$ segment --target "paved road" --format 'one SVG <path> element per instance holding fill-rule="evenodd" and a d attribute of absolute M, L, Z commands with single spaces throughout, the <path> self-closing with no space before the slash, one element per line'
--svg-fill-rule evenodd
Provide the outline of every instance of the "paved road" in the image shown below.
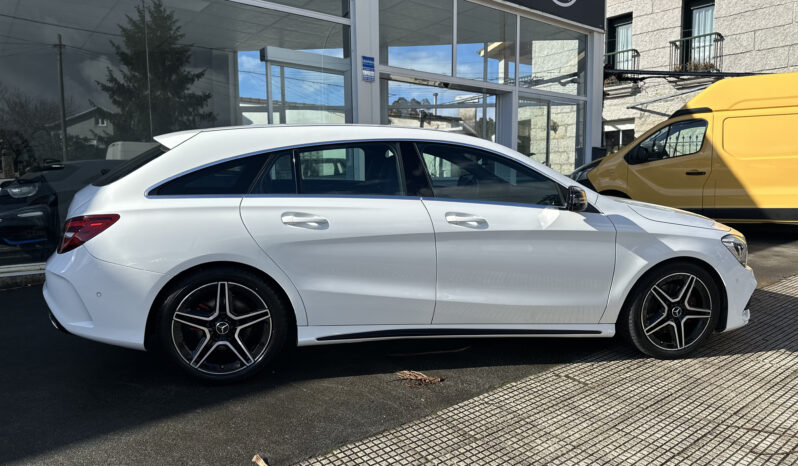
<path fill-rule="evenodd" d="M 612 348 L 532 376 L 379 435 L 339 448 L 327 455 L 307 461 L 304 465 L 440 464 L 453 465 L 492 464 L 513 465 L 638 464 L 671 465 L 694 464 L 720 465 L 731 464 L 798 464 L 798 277 L 793 277 L 756 291 L 752 300 L 752 323 L 733 333 L 716 335 L 690 359 L 663 361 L 620 352 Z"/>
<path fill-rule="evenodd" d="M 204 386 L 184 377 L 154 355 L 102 345 L 58 333 L 49 326 L 39 286 L 0 292 L 0 414 L 0 462 L 159 464 L 185 462 L 196 464 L 247 464 L 255 452 L 269 458 L 271 465 L 284 464 L 310 457 L 425 416 L 524 377 L 605 352 L 628 359 L 631 349 L 616 341 L 560 340 L 460 340 L 392 342 L 300 349 L 289 355 L 280 366 L 246 383 L 222 387 Z M 773 280 L 798 273 L 798 232 L 787 230 L 771 234 L 756 230 L 744 232 L 753 240 L 751 262 L 760 280 Z M 407 368 L 447 379 L 443 383 L 414 389 L 395 380 L 394 372 Z"/>

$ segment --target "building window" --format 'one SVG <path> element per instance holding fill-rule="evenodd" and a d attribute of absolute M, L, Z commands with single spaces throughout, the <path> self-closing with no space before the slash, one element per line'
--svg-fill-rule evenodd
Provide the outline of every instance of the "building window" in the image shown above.
<path fill-rule="evenodd" d="M 714 0 L 685 0 L 683 10 L 683 30 L 682 37 L 687 40 L 684 45 L 682 58 L 686 64 L 692 64 L 694 68 L 702 69 L 712 64 L 715 57 L 713 31 L 714 33 Z"/>
<path fill-rule="evenodd" d="M 608 154 L 616 152 L 627 145 L 634 141 L 635 137 L 634 120 L 621 120 L 623 121 L 605 122 L 603 135 L 604 139 L 604 146 L 606 149 Z"/>
<path fill-rule="evenodd" d="M 107 121 L 105 118 L 101 117 L 97 117 L 97 126 L 102 127 L 106 127 L 107 125 Z"/>
<path fill-rule="evenodd" d="M 636 53 L 633 49 L 632 23 L 632 14 L 628 14 L 608 19 L 607 30 L 607 64 L 610 68 L 627 70 L 635 68 L 634 64 L 634 60 Z"/>
<path fill-rule="evenodd" d="M 541 99 L 521 97 L 518 104 L 518 137 L 516 150 L 562 173 L 570 173 L 577 167 L 584 163 L 584 152 L 585 104 L 581 102 L 572 103 Z"/>
<path fill-rule="evenodd" d="M 379 0 L 380 64 L 446 75 L 452 75 L 452 37 L 454 8 L 451 0 Z"/>
<path fill-rule="evenodd" d="M 527 18 L 521 18 L 520 41 L 519 80 L 522 87 L 575 95 L 585 95 L 586 50 L 587 36 L 581 33 Z"/>
<path fill-rule="evenodd" d="M 456 73 L 458 77 L 507 84 L 515 84 L 515 67 L 516 15 L 463 0 L 459 0 L 457 8 L 457 58 Z"/>
<path fill-rule="evenodd" d="M 388 97 L 382 104 L 383 113 L 382 124 L 428 128 L 468 135 L 495 141 L 496 117 L 496 96 L 482 92 L 459 90 L 454 85 L 446 88 L 382 79 L 383 95 Z"/>

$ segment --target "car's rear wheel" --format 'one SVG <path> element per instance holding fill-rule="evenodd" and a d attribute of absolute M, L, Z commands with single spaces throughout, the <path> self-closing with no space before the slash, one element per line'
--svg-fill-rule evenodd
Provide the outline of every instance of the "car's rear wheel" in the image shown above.
<path fill-rule="evenodd" d="M 161 306 L 159 332 L 162 347 L 176 363 L 193 376 L 207 380 L 222 381 L 240 380 L 256 373 L 268 364 L 277 354 L 285 343 L 287 334 L 286 306 L 275 291 L 255 275 L 246 271 L 232 268 L 222 268 L 202 272 L 190 276 L 179 282 L 168 295 Z"/>
<path fill-rule="evenodd" d="M 720 290 L 714 279 L 706 270 L 695 264 L 686 262 L 668 264 L 649 273 L 638 283 L 619 323 L 620 329 L 640 351 L 650 356 L 665 359 L 679 358 L 690 354 L 710 337 L 716 327 L 720 312 Z"/>

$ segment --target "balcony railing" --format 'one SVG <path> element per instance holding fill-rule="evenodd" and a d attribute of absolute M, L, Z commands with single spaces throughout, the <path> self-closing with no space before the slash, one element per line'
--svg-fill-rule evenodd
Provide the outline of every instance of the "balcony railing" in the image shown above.
<path fill-rule="evenodd" d="M 721 71 L 723 58 L 723 44 L 724 38 L 720 33 L 715 32 L 711 33 L 682 38 L 678 40 L 670 41 L 671 49 L 670 68 L 674 71 L 703 72 L 716 72 Z"/>
<path fill-rule="evenodd" d="M 640 54 L 638 50 L 634 49 L 626 49 L 605 54 L 604 63 L 605 68 L 621 70 L 639 70 L 639 62 Z"/>

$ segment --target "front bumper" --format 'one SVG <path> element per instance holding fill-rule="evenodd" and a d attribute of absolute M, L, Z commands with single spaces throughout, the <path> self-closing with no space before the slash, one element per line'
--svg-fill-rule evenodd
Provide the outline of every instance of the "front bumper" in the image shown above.
<path fill-rule="evenodd" d="M 154 298 L 167 279 L 165 275 L 101 261 L 90 255 L 85 247 L 80 247 L 64 254 L 53 254 L 47 262 L 43 292 L 45 300 L 56 322 L 69 333 L 100 342 L 137 349 L 144 349 L 144 341 L 147 318 Z"/>
<path fill-rule="evenodd" d="M 733 257 L 725 266 L 726 273 L 723 275 L 723 279 L 727 294 L 727 317 L 724 331 L 734 330 L 747 324 L 750 318 L 749 302 L 757 284 L 753 271 L 750 267 L 742 267 Z"/>

